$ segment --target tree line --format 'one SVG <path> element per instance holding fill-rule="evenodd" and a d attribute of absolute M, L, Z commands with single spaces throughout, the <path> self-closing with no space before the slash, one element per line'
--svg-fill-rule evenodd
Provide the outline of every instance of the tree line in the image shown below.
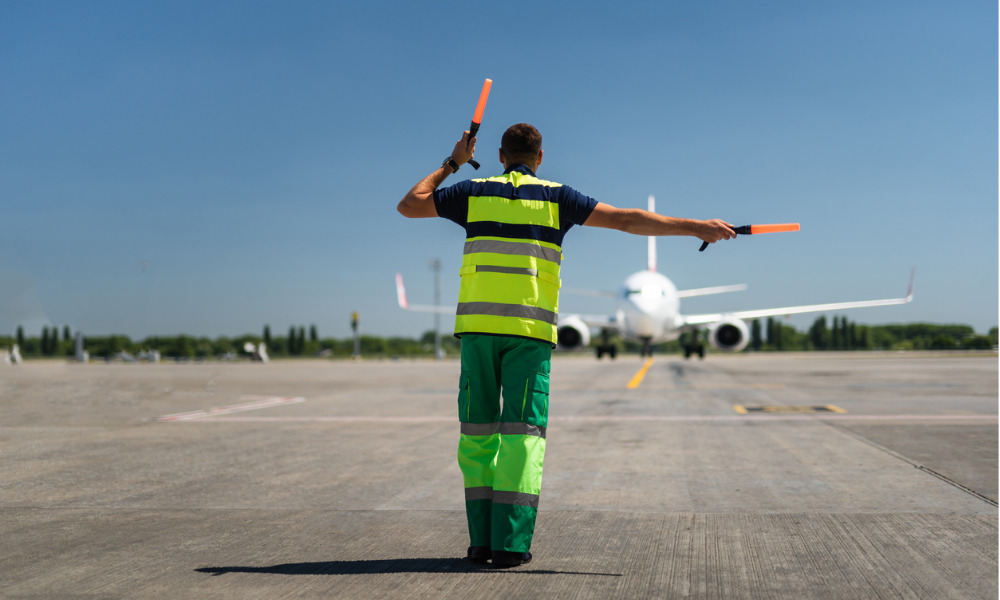
<path fill-rule="evenodd" d="M 760 351 L 813 351 L 890 350 L 988 350 L 997 345 L 998 329 L 993 327 L 987 335 L 977 335 L 969 325 L 919 323 L 880 325 L 865 325 L 852 322 L 844 316 L 834 316 L 829 326 L 826 316 L 819 316 L 804 333 L 773 318 L 768 318 L 765 324 L 766 330 L 762 332 L 760 321 L 753 321 L 749 348 Z"/>
<path fill-rule="evenodd" d="M 990 350 L 998 345 L 998 327 L 993 327 L 987 335 L 977 335 L 969 325 L 916 323 L 884 325 L 863 325 L 835 315 L 830 323 L 825 316 L 819 316 L 805 332 L 773 318 L 751 322 L 748 351 L 774 352 L 789 351 L 936 350 Z M 276 358 L 311 357 L 347 358 L 353 356 L 354 338 L 320 338 L 315 325 L 289 327 L 286 335 L 272 335 L 270 326 L 265 325 L 261 335 L 210 338 L 185 335 L 151 336 L 135 342 L 125 335 L 85 336 L 85 347 L 92 358 L 112 359 L 124 352 L 132 355 L 156 349 L 164 358 L 189 359 L 235 359 L 245 355 L 245 344 L 265 344 L 269 355 Z M 74 332 L 68 327 L 44 327 L 38 336 L 27 336 L 20 326 L 14 336 L 0 336 L 0 349 L 17 343 L 24 358 L 55 357 L 73 357 L 75 352 Z M 376 357 L 434 356 L 434 331 L 427 331 L 419 339 L 360 335 L 361 356 Z M 457 356 L 460 350 L 459 340 L 450 335 L 442 335 L 442 347 L 448 355 Z M 681 344 L 676 341 L 664 345 L 663 352 L 680 352 Z M 638 345 L 623 343 L 625 351 L 638 351 Z"/>
<path fill-rule="evenodd" d="M 265 325 L 261 335 L 247 334 L 242 336 L 209 338 L 188 335 L 150 336 L 136 341 L 125 335 L 84 336 L 84 346 L 92 359 L 112 359 L 124 353 L 134 356 L 141 352 L 155 350 L 164 358 L 191 359 L 235 359 L 248 356 L 244 351 L 247 342 L 256 346 L 263 342 L 271 358 L 314 357 L 347 358 L 353 355 L 355 339 L 320 338 L 316 325 L 290 327 L 286 335 L 273 335 L 270 326 Z M 75 333 L 68 327 L 43 327 L 40 336 L 28 336 L 19 325 L 14 336 L 0 336 L 0 350 L 17 344 L 23 358 L 71 357 L 75 356 Z M 360 335 L 360 349 L 362 356 L 384 357 L 434 355 L 434 332 L 429 330 L 420 339 Z M 448 354 L 458 355 L 459 341 L 452 336 L 443 337 L 442 346 Z"/>

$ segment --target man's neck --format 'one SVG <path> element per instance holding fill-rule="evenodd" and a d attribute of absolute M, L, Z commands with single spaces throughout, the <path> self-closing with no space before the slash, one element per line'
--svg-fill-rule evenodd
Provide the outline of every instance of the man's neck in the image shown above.
<path fill-rule="evenodd" d="M 515 168 L 519 166 L 524 166 L 531 170 L 533 173 L 537 173 L 537 164 L 533 164 L 522 162 L 514 162 L 516 163 L 504 164 L 505 172 L 508 172 Z"/>

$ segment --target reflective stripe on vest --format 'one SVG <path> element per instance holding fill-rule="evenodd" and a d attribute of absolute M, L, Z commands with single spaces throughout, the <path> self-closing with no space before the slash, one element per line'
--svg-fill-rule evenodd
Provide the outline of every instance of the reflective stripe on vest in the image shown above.
<path fill-rule="evenodd" d="M 469 197 L 467 236 L 464 252 L 455 332 L 512 335 L 537 339 L 555 344 L 557 339 L 558 292 L 561 285 L 559 277 L 562 254 L 560 245 L 552 241 L 561 239 L 558 203 L 547 200 L 544 188 L 561 186 L 514 170 L 506 175 L 475 181 L 482 184 L 485 195 Z"/>

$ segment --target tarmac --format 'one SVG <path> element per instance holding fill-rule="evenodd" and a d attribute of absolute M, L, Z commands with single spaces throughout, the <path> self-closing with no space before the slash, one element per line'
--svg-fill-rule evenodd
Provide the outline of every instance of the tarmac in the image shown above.
<path fill-rule="evenodd" d="M 650 364 L 635 356 L 600 362 L 585 356 L 555 357 L 545 472 L 531 564 L 508 570 L 485 569 L 468 562 L 461 476 L 455 458 L 458 430 L 455 408 L 459 367 L 457 361 L 275 361 L 268 364 L 73 364 L 39 361 L 0 369 L 0 599 L 268 598 L 619 598 L 820 599 L 869 598 L 986 599 L 998 597 L 998 361 L 995 354 L 812 353 L 713 355 L 702 361 L 658 355 Z"/>

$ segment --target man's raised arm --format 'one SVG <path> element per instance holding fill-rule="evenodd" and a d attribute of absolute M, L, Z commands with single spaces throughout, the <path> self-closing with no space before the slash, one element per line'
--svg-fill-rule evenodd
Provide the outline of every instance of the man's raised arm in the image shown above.
<path fill-rule="evenodd" d="M 583 225 L 618 230 L 637 235 L 656 236 L 693 236 L 710 243 L 725 239 L 734 239 L 736 235 L 732 225 L 720 219 L 702 220 L 677 218 L 659 214 L 640 209 L 621 209 L 599 202 Z"/>
<path fill-rule="evenodd" d="M 403 198 L 396 208 L 403 215 L 410 218 L 426 218 L 438 216 L 433 199 L 433 193 L 454 170 L 446 164 L 443 165 L 418 182 Z M 474 156 L 476 137 L 468 141 L 469 131 L 465 131 L 461 139 L 456 143 L 450 157 L 459 167 L 469 161 Z"/>

